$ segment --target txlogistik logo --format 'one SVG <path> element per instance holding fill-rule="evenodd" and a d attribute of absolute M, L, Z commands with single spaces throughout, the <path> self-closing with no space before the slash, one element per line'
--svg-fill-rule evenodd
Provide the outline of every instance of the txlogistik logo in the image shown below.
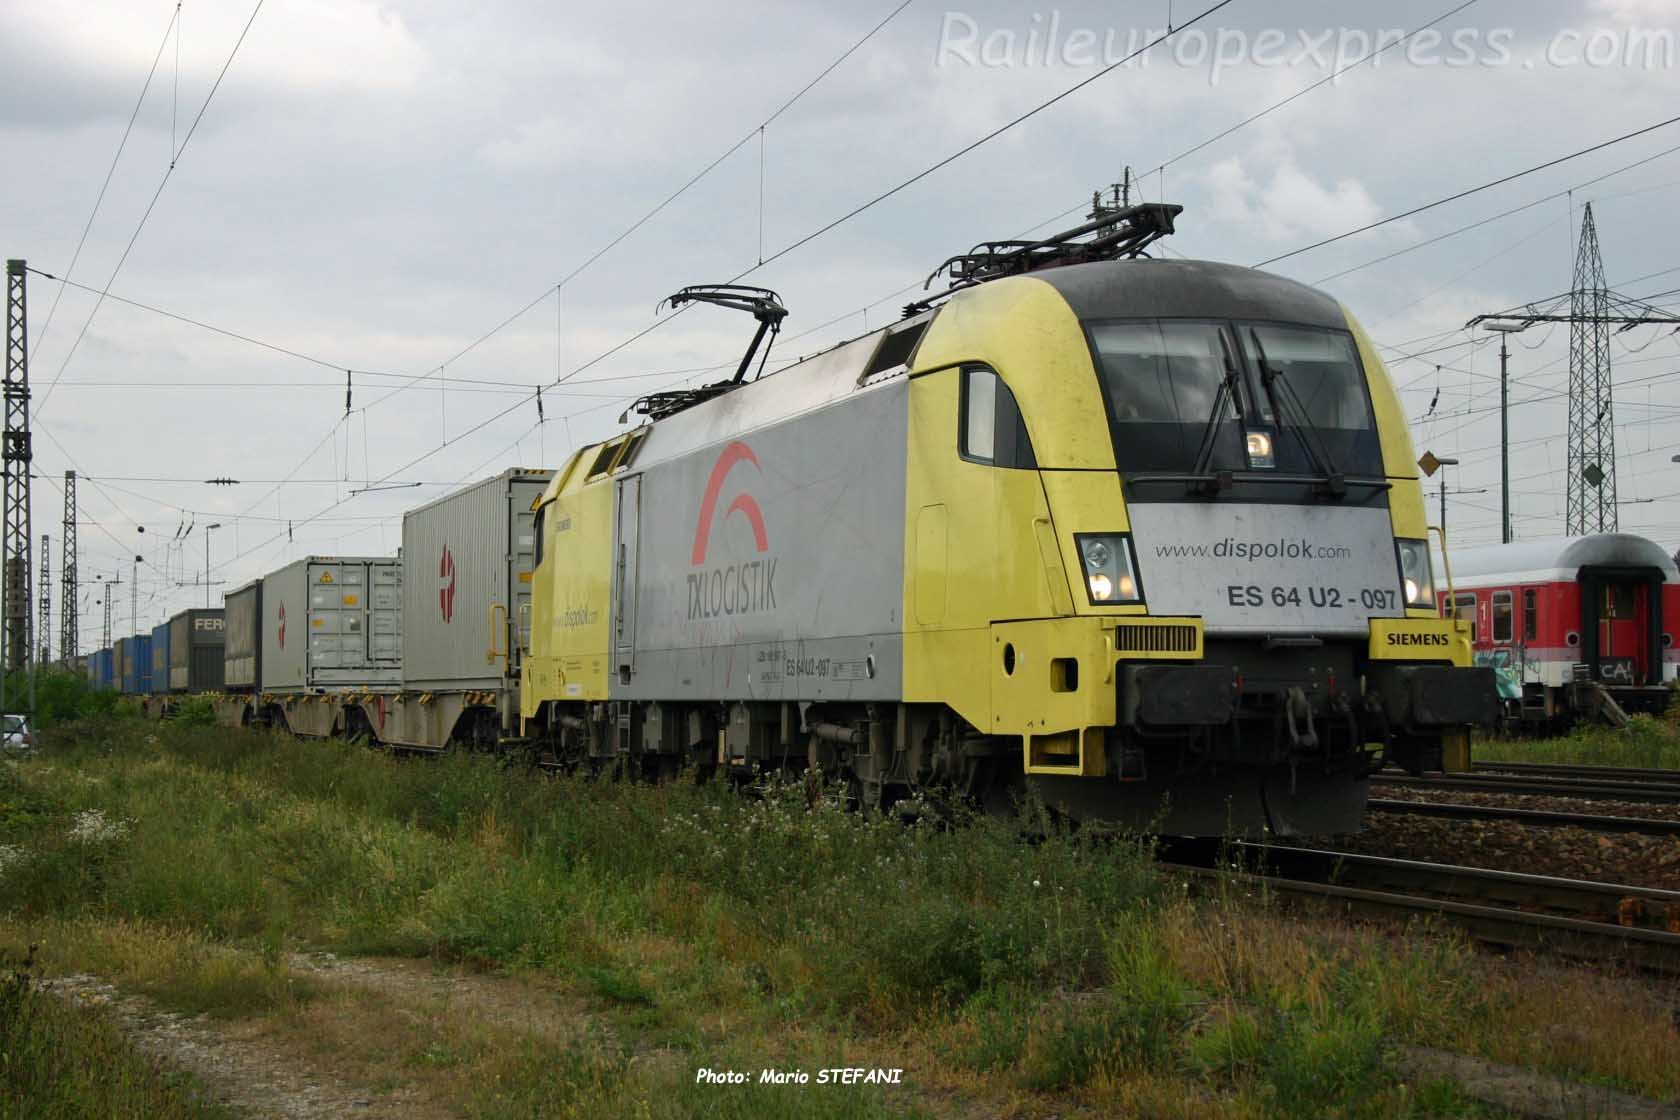
<path fill-rule="evenodd" d="M 778 558 L 769 554 L 769 539 L 762 510 L 755 496 L 743 489 L 725 508 L 721 520 L 726 523 L 738 513 L 751 531 L 756 558 L 708 566 L 711 537 L 723 488 L 732 468 L 743 461 L 762 471 L 756 455 L 746 443 L 734 440 L 723 449 L 711 470 L 701 502 L 691 554 L 692 571 L 687 576 L 688 620 L 697 621 L 772 611 L 776 608 L 775 581 Z"/>

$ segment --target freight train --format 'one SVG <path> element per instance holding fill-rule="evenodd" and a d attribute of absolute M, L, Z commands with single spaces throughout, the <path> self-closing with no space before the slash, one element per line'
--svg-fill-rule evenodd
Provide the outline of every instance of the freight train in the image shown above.
<path fill-rule="evenodd" d="M 1498 670 L 1509 723 L 1550 731 L 1584 717 L 1605 716 L 1616 722 L 1626 713 L 1661 713 L 1674 695 L 1672 685 L 1680 676 L 1680 651 L 1674 643 L 1680 632 L 1680 569 L 1658 544 L 1634 534 L 1612 533 L 1453 549 L 1450 557 L 1455 586 L 1451 596 L 1441 591 L 1441 610 L 1468 620 L 1476 660 Z"/>
<path fill-rule="evenodd" d="M 903 320 L 767 374 L 751 362 L 786 313 L 775 293 L 736 286 L 685 289 L 672 298 L 751 312 L 759 327 L 732 380 L 638 400 L 639 426 L 576 451 L 555 471 L 512 470 L 405 516 L 399 560 L 309 557 L 227 596 L 222 718 L 424 749 L 464 744 L 521 748 L 551 763 L 640 772 L 821 770 L 874 809 L 920 794 L 1000 808 L 1032 795 L 1071 817 L 1186 834 L 1339 832 L 1361 828 L 1368 774 L 1390 761 L 1416 769 L 1464 760 L 1469 729 L 1497 720 L 1493 670 L 1471 666 L 1470 622 L 1439 617 L 1423 499 L 1404 415 L 1382 361 L 1350 313 L 1323 292 L 1259 271 L 1208 262 L 1150 259 L 1143 249 L 1171 231 L 1178 207 L 1153 204 L 1112 211 L 1045 241 L 987 243 L 946 263 L 949 289 L 909 307 Z"/>

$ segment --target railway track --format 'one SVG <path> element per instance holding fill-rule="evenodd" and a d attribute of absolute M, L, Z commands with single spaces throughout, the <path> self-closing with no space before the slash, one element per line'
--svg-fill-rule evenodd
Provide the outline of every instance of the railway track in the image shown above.
<path fill-rule="evenodd" d="M 1612 800 L 1658 804 L 1680 804 L 1680 782 L 1661 783 L 1652 781 L 1596 780 L 1549 775 L 1505 774 L 1479 771 L 1466 774 L 1436 774 L 1420 776 L 1384 771 L 1372 776 L 1371 785 L 1403 788 L 1580 798 L 1587 800 Z"/>
<path fill-rule="evenodd" d="M 1680 770 L 1661 768 L 1618 767 L 1577 764 L 1506 762 L 1484 760 L 1472 762 L 1472 772 L 1487 773 L 1500 773 L 1568 779 L 1589 779 L 1616 782 L 1632 782 L 1666 784 L 1680 784 Z"/>
<path fill-rule="evenodd" d="M 1505 947 L 1552 951 L 1575 958 L 1624 964 L 1670 975 L 1680 975 L 1680 892 L 1321 850 L 1243 843 L 1236 845 L 1240 865 L 1259 868 L 1253 871 L 1221 871 L 1214 868 L 1220 849 L 1211 845 L 1176 845 L 1163 849 L 1162 859 L 1201 879 L 1222 877 L 1287 897 L 1313 899 L 1351 913 L 1385 916 L 1436 916 L 1481 942 Z"/>
<path fill-rule="evenodd" d="M 1425 816 L 1461 820 L 1509 821 L 1528 825 L 1577 827 L 1590 832 L 1680 837 L 1680 821 L 1609 815 L 1522 809 L 1505 807 L 1433 802 L 1419 802 L 1372 798 L 1367 803 L 1372 811 L 1401 815 Z"/>

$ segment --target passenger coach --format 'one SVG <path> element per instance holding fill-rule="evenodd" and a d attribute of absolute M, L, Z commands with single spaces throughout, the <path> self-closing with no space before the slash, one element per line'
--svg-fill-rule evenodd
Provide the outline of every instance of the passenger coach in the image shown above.
<path fill-rule="evenodd" d="M 1497 668 L 1507 679 L 1509 707 L 1527 723 L 1559 723 L 1593 712 L 1598 695 L 1607 694 L 1623 711 L 1661 713 L 1671 696 L 1667 685 L 1680 675 L 1680 653 L 1674 642 L 1680 631 L 1680 570 L 1662 547 L 1638 535 L 1616 533 L 1536 540 L 1451 550 L 1454 595 L 1441 594 L 1442 610 L 1468 620 L 1477 661 Z"/>

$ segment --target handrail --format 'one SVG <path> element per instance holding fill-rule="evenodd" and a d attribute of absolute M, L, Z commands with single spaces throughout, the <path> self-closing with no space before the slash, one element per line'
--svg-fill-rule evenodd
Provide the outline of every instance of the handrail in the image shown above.
<path fill-rule="evenodd" d="M 507 643 L 507 610 L 504 604 L 492 603 L 488 610 L 489 644 L 487 652 L 487 663 L 492 664 L 499 658 L 506 661 L 509 655 Z M 496 640 L 497 630 L 496 617 L 498 611 L 502 616 L 503 643 L 499 649 Z"/>
<path fill-rule="evenodd" d="M 1456 599 L 1447 546 L 1446 532 L 1443 526 L 1429 525 L 1426 532 L 1438 535 L 1440 542 L 1443 570 L 1447 586 L 1447 595 L 1446 599 L 1447 609 L 1444 617 L 1454 619 L 1458 618 Z"/>

